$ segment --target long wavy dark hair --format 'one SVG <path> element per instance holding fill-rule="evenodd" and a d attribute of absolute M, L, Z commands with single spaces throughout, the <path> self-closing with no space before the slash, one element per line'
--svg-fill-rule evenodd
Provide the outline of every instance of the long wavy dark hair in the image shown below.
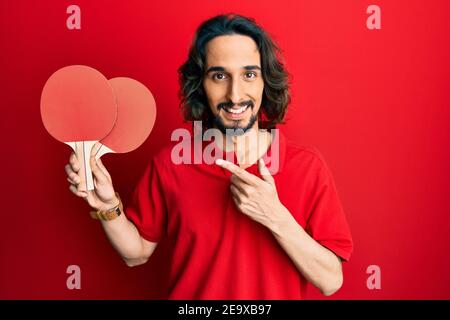
<path fill-rule="evenodd" d="M 287 108 L 291 100 L 289 90 L 289 76 L 283 64 L 281 51 L 271 38 L 253 19 L 234 14 L 227 14 L 214 17 L 202 23 L 198 28 L 186 62 L 178 70 L 180 87 L 179 96 L 185 122 L 190 121 L 201 120 L 204 128 L 212 128 L 214 116 L 208 105 L 207 97 L 202 84 L 206 58 L 205 51 L 206 45 L 209 41 L 218 36 L 237 34 L 251 37 L 256 43 L 260 53 L 262 74 L 264 82 L 264 88 L 260 112 L 258 118 L 260 128 L 270 129 L 275 127 L 279 123 L 283 123 Z"/>

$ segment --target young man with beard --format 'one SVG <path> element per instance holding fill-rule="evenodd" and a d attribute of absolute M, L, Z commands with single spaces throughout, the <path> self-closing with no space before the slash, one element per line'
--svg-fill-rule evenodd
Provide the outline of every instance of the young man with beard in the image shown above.
<path fill-rule="evenodd" d="M 174 164 L 172 146 L 165 148 L 153 157 L 136 189 L 133 200 L 122 215 L 120 201 L 114 191 L 110 175 L 100 160 L 90 159 L 96 183 L 93 192 L 78 192 L 76 187 L 80 180 L 77 174 L 79 165 L 73 153 L 66 168 L 71 191 L 79 197 L 83 197 L 96 212 L 93 216 L 101 216 L 104 229 L 111 243 L 130 267 L 145 263 L 153 253 L 159 241 L 166 237 L 172 238 L 174 245 L 170 270 L 169 299 L 300 299 L 307 280 L 328 296 L 337 291 L 343 283 L 342 260 L 348 261 L 353 248 L 351 234 L 330 173 L 321 156 L 314 150 L 290 144 L 279 130 L 267 131 L 283 121 L 289 103 L 288 78 L 283 65 L 279 60 L 277 48 L 266 32 L 251 19 L 236 15 L 221 15 L 204 22 L 198 29 L 186 63 L 179 69 L 182 104 L 185 119 L 189 121 L 202 121 L 203 127 L 218 129 L 223 139 L 215 140 L 215 147 L 232 161 L 219 159 L 214 163 Z M 245 143 L 249 137 L 255 138 L 256 144 Z M 268 170 L 270 160 L 278 165 Z"/>

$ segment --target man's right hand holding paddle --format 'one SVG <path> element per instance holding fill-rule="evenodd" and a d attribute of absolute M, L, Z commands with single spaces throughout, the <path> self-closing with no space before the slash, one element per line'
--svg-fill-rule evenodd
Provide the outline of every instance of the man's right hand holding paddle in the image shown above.
<path fill-rule="evenodd" d="M 94 176 L 94 185 L 95 189 L 90 191 L 78 191 L 77 187 L 81 180 L 78 174 L 77 174 L 80 169 L 80 165 L 75 153 L 73 151 L 65 168 L 68 177 L 67 179 L 70 184 L 69 190 L 79 197 L 84 198 L 94 210 L 107 210 L 117 205 L 119 201 L 116 196 L 114 190 L 111 177 L 109 173 L 102 163 L 100 159 L 96 160 L 92 154 L 90 160 L 91 169 Z M 96 150 L 95 146 L 92 150 Z"/>
<path fill-rule="evenodd" d="M 80 167 L 79 161 L 73 151 L 70 157 L 69 162 L 65 167 L 67 178 L 70 184 L 70 190 L 77 196 L 86 200 L 93 210 L 108 210 L 117 206 L 119 201 L 114 190 L 110 174 L 102 163 L 100 159 L 95 160 L 96 145 L 91 151 L 90 164 L 94 179 L 94 190 L 84 191 L 78 191 L 77 188 L 81 180 L 78 174 Z M 108 238 L 113 246 L 123 259 L 127 265 L 131 267 L 143 264 L 148 260 L 156 247 L 157 243 L 150 242 L 142 238 L 133 223 L 128 220 L 123 212 L 118 217 L 111 220 L 101 220 L 102 225 Z"/>

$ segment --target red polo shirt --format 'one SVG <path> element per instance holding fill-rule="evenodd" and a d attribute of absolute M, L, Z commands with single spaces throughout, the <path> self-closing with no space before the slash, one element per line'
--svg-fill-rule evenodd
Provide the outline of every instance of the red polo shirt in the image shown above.
<path fill-rule="evenodd" d="M 302 299 L 306 281 L 271 233 L 266 227 L 250 219 L 236 208 L 230 193 L 230 172 L 214 164 L 174 164 L 170 157 L 174 143 L 159 152 L 151 161 L 137 187 L 132 201 L 125 211 L 126 215 L 136 226 L 143 238 L 156 243 L 166 237 L 170 237 L 174 246 L 170 268 L 169 299 Z M 298 222 L 317 242 L 331 250 L 345 261 L 349 259 L 353 247 L 350 231 L 331 174 L 320 154 L 315 150 L 289 144 L 281 132 L 263 158 L 268 167 L 271 151 L 279 147 L 279 171 L 273 175 L 280 200 Z M 245 170 L 260 177 L 258 168 L 255 164 Z M 236 164 L 236 155 L 228 154 Z M 202 149 L 211 142 L 203 142 Z"/>

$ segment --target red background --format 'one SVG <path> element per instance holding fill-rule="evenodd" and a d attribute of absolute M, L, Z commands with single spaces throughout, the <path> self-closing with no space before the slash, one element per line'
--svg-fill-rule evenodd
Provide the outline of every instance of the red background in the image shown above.
<path fill-rule="evenodd" d="M 127 201 L 148 160 L 158 149 L 169 141 L 172 130 L 183 125 L 178 107 L 176 70 L 185 59 L 196 28 L 203 20 L 219 13 L 234 12 L 253 17 L 270 32 L 284 51 L 288 70 L 293 76 L 293 99 L 283 131 L 292 140 L 319 148 L 331 169 L 352 230 L 355 246 L 351 262 L 344 264 L 345 282 L 340 291 L 328 299 L 409 299 L 450 298 L 450 208 L 449 199 L 450 153 L 449 144 L 450 122 L 449 100 L 450 54 L 449 40 L 450 2 L 443 0 L 349 1 L 264 1 L 8 1 L 0 3 L 1 65 L 1 114 L 2 152 L 1 160 L 0 299 L 41 299 L 160 298 L 159 288 L 164 281 L 164 246 L 159 247 L 149 263 L 135 268 L 127 268 L 109 244 L 99 223 L 88 218 L 88 205 L 69 192 L 64 170 L 71 149 L 48 136 L 41 122 L 39 111 L 40 94 L 45 81 L 56 70 L 69 64 L 84 64 L 96 68 L 108 77 L 129 76 L 146 84 L 152 91 L 157 102 L 158 113 L 155 128 L 143 146 L 130 154 L 105 156 L 104 161 L 112 175 L 116 189 Z M 368 30 L 366 26 L 366 9 L 371 3 L 381 6 L 382 30 Z M 68 30 L 66 8 L 73 3 L 81 7 L 81 30 Z M 81 267 L 81 290 L 68 290 L 66 269 L 71 263 Z M 366 268 L 373 263 L 381 268 L 381 290 L 368 290 Z M 312 287 L 307 298 L 324 298 Z"/>

